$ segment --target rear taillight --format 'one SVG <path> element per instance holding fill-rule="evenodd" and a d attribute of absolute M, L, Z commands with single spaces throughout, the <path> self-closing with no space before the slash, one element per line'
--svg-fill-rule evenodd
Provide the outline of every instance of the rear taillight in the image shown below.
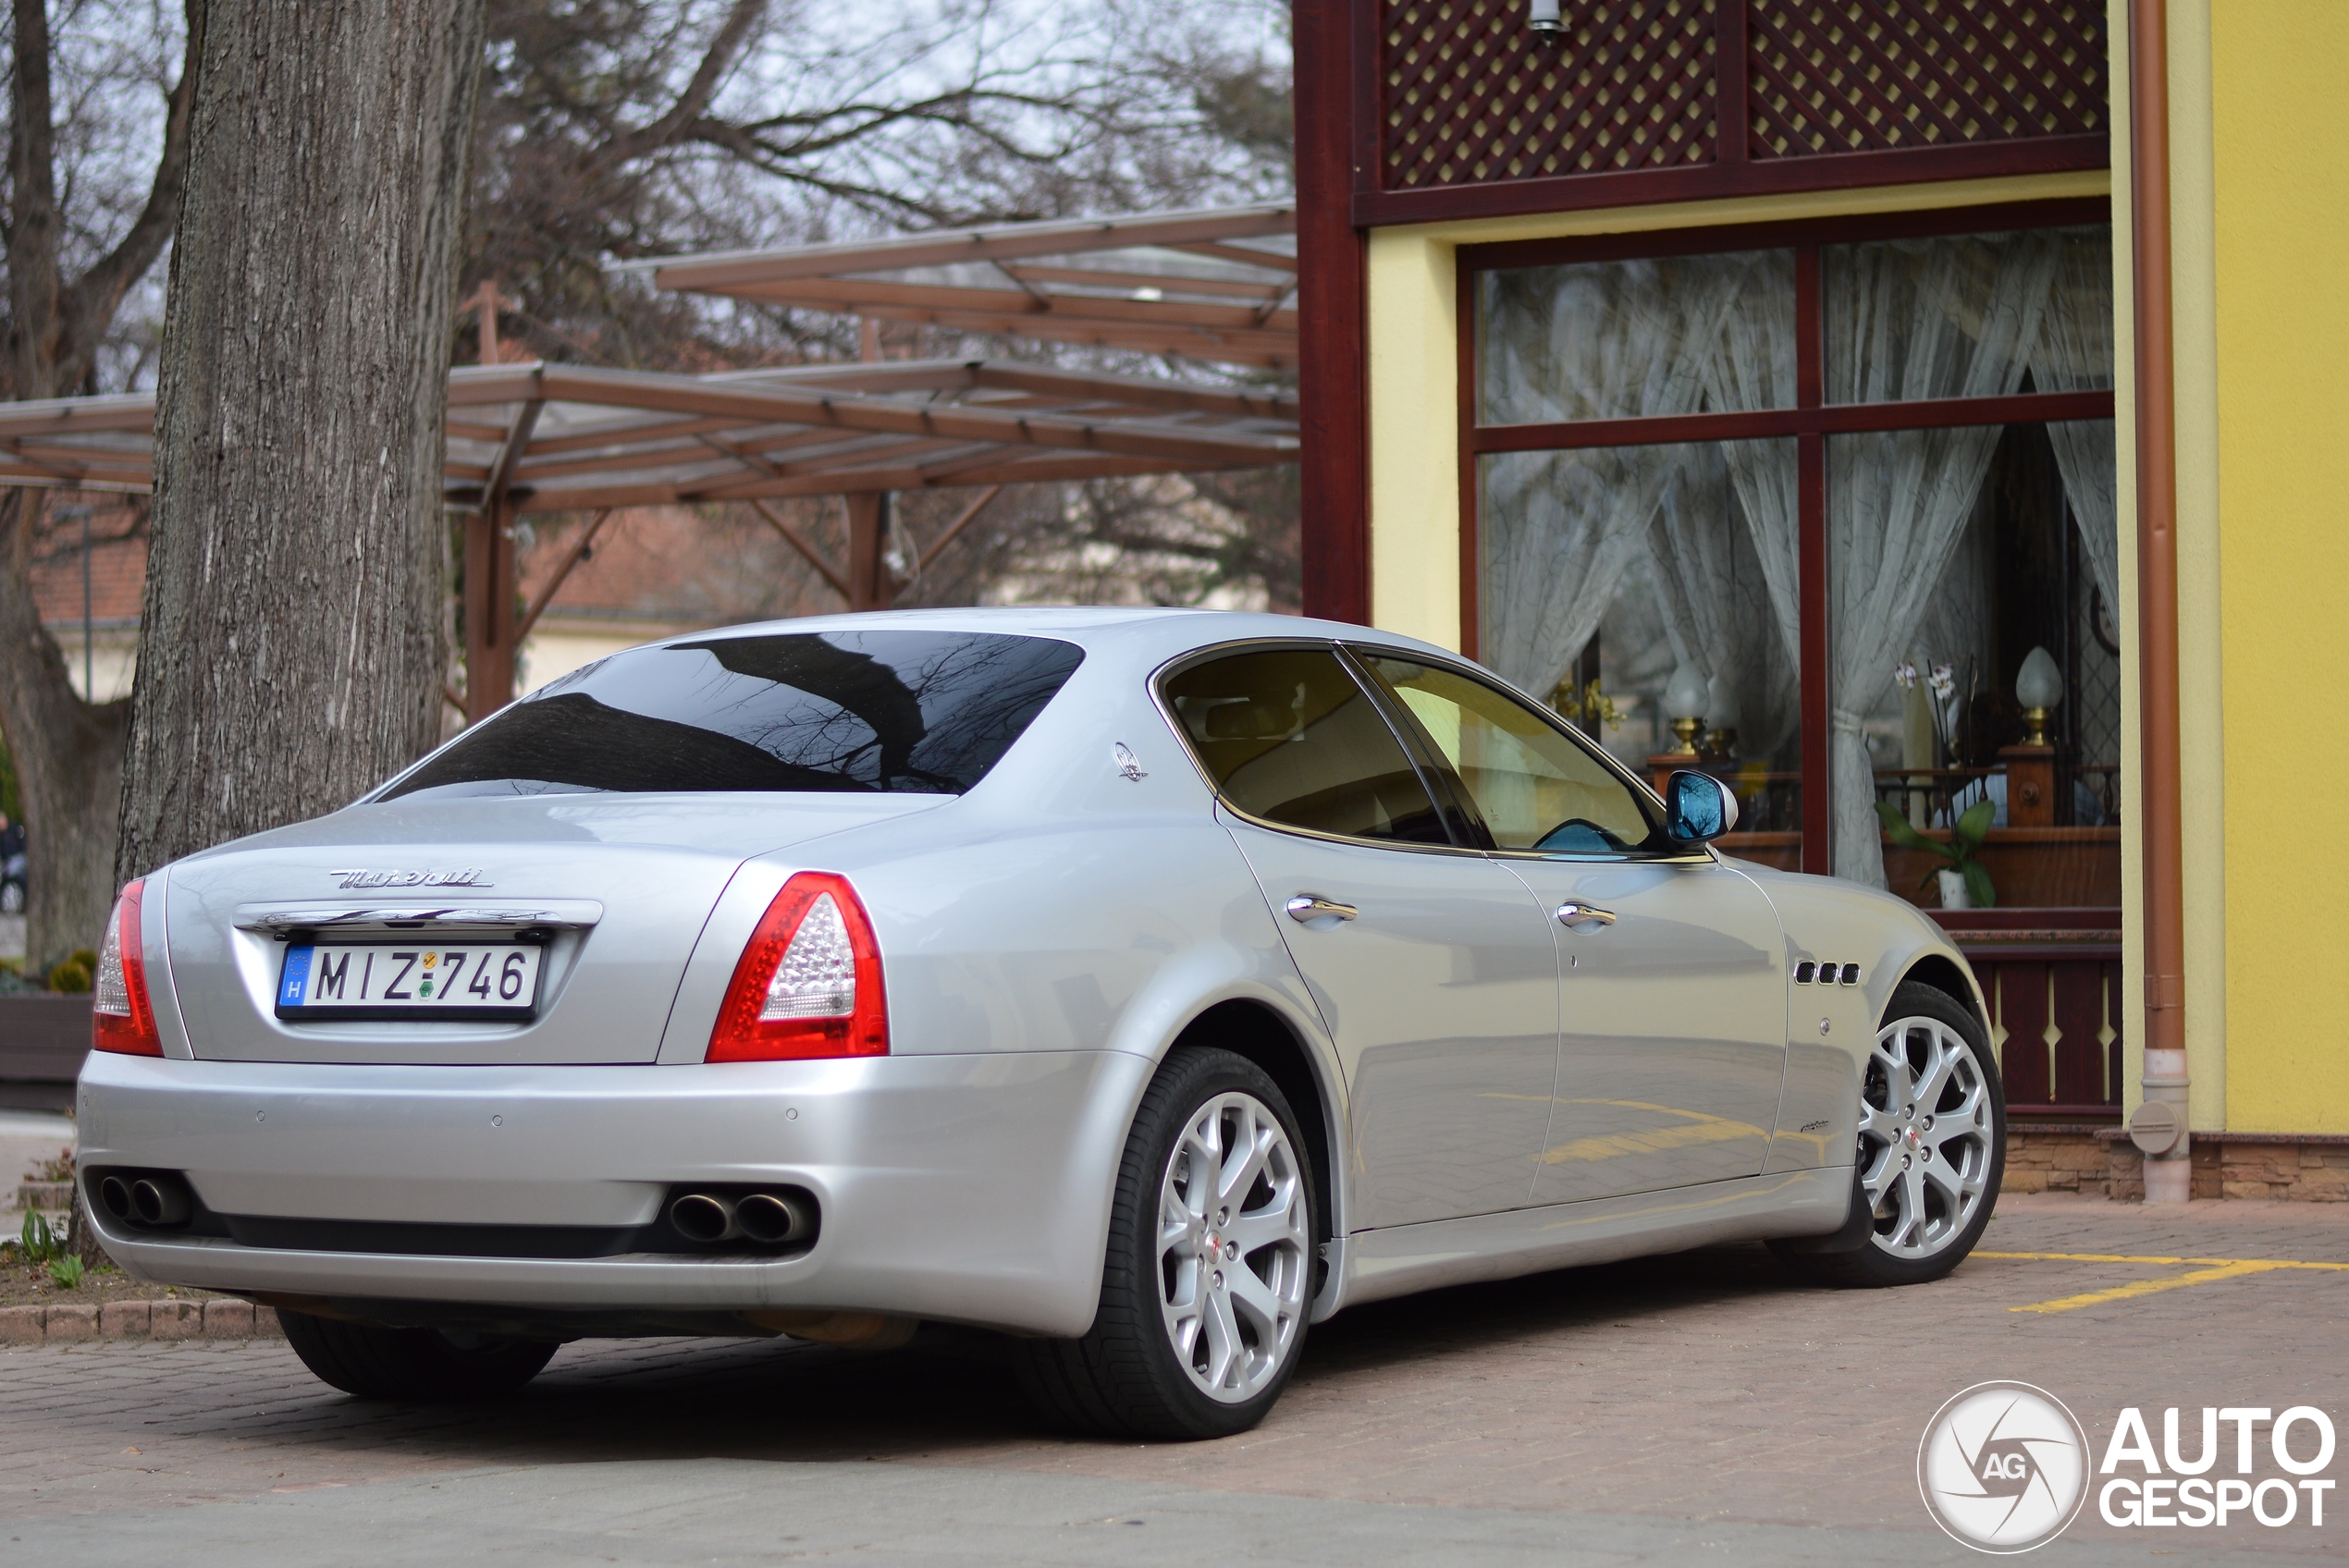
<path fill-rule="evenodd" d="M 769 904 L 735 968 L 706 1054 L 708 1062 L 886 1055 L 889 1050 L 886 1004 L 879 949 L 867 914 L 846 878 L 835 874 L 805 872 L 793 876 Z"/>
<path fill-rule="evenodd" d="M 123 889 L 112 913 L 101 949 L 92 989 L 93 1047 L 94 1050 L 160 1057 L 164 1054 L 145 982 L 141 917 L 143 879 L 131 881 Z"/>

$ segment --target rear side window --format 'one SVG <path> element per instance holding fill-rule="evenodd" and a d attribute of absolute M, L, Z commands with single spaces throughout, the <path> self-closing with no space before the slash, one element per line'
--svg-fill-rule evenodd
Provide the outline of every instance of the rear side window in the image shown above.
<path fill-rule="evenodd" d="M 1281 648 L 1236 654 L 1190 667 L 1164 679 L 1161 687 L 1198 756 L 1231 805 L 1263 821 L 1352 838 L 1443 844 L 1450 841 L 1441 818 L 1392 729 L 1353 678 L 1328 650 Z"/>
<path fill-rule="evenodd" d="M 1084 656 L 1076 645 L 1052 639 L 951 631 L 872 631 L 713 638 L 625 652 L 573 671 L 504 710 L 376 798 L 449 798 L 573 792 L 903 792 L 959 794 L 978 784 L 1074 672 Z"/>

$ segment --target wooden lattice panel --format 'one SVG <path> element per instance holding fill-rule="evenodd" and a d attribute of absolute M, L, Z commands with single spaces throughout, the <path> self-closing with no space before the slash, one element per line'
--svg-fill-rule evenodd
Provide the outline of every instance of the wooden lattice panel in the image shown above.
<path fill-rule="evenodd" d="M 1757 159 L 1876 150 L 1928 148 L 2109 131 L 2107 37 L 2102 0 L 1753 0 L 1749 14 L 1749 155 Z"/>
<path fill-rule="evenodd" d="M 1715 0 L 1563 0 L 1564 36 L 1545 42 L 1528 29 L 1526 0 L 1388 0 L 1382 9 L 1382 145 L 1385 190 L 1396 190 L 1635 169 L 1654 170 L 1710 163 L 1715 158 Z"/>

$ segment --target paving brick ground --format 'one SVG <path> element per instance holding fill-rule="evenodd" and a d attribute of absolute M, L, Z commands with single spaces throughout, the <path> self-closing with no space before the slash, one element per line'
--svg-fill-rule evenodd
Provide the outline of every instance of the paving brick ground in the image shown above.
<path fill-rule="evenodd" d="M 631 1465 L 848 1462 L 1222 1494 L 1551 1516 L 1802 1528 L 1831 1562 L 1840 1542 L 1894 1540 L 1911 1562 L 1965 1559 L 1925 1519 L 1912 1476 L 1923 1423 L 1954 1391 L 1986 1378 L 2020 1378 L 2053 1390 L 2080 1415 L 2099 1452 L 2121 1405 L 2159 1407 L 2216 1405 L 2320 1406 L 2345 1428 L 2331 1475 L 2349 1480 L 2349 1272 L 2277 1268 L 2048 1313 L 2011 1309 L 2205 1271 L 2195 1265 L 1978 1256 L 1941 1285 L 1899 1292 L 1843 1293 L 1796 1288 L 1761 1248 L 1730 1247 L 1376 1304 L 1321 1327 L 1288 1397 L 1259 1432 L 1214 1444 L 1149 1446 L 1068 1440 L 1039 1428 L 984 1354 L 954 1345 L 869 1355 L 775 1342 L 627 1341 L 568 1346 L 523 1397 L 495 1408 L 391 1411 L 346 1400 L 312 1380 L 282 1343 L 105 1343 L 26 1348 L 0 1354 L 0 1518 L 30 1527 L 74 1514 L 81 1545 L 106 1539 L 104 1515 L 120 1514 L 125 1546 L 170 1505 L 287 1497 L 313 1488 L 454 1486 L 457 1472 L 521 1475 L 500 1496 L 553 1494 L 560 1467 L 601 1462 Z M 1983 1251 L 2349 1263 L 2349 1207 L 2232 1203 L 2162 1211 L 2051 1194 L 2007 1201 Z M 2085 1514 L 2066 1539 L 2084 1550 L 2349 1557 L 2349 1501 L 2322 1528 L 2122 1532 Z"/>

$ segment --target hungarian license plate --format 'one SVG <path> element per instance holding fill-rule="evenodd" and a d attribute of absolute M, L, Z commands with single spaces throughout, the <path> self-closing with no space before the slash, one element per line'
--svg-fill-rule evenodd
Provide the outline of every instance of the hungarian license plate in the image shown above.
<path fill-rule="evenodd" d="M 277 1017 L 300 1020 L 442 1020 L 450 1022 L 520 1021 L 535 1014 L 545 949 L 532 944 L 465 941 L 438 946 L 412 941 L 375 944 L 296 944 L 287 950 L 277 997 Z"/>

